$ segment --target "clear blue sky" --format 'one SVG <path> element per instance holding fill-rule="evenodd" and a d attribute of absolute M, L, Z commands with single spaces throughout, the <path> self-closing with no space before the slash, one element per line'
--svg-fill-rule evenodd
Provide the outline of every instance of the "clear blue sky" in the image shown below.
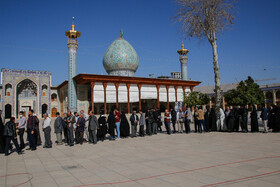
<path fill-rule="evenodd" d="M 183 39 L 178 31 L 180 25 L 172 23 L 172 18 L 175 14 L 176 6 L 173 0 L 110 0 L 106 1 L 98 0 L 37 1 L 33 0 L 0 0 L 0 34 L 1 38 L 0 47 L 0 68 L 43 70 L 51 71 L 53 85 L 58 85 L 67 79 L 68 69 L 68 58 L 67 39 L 64 33 L 71 28 L 72 19 L 74 15 L 76 28 L 81 34 L 78 51 L 78 73 L 107 74 L 103 67 L 102 60 L 107 48 L 119 35 L 120 28 L 124 30 L 124 37 L 136 50 L 140 59 L 140 65 L 135 76 L 147 77 L 151 72 L 157 76 L 164 75 L 170 75 L 170 71 L 180 71 L 179 57 L 176 51 L 180 49 L 182 40 L 184 40 L 185 47 L 189 49 L 188 73 L 190 78 L 194 80 L 203 81 L 202 85 L 214 85 L 214 78 L 211 47 L 208 41 L 200 41 L 196 39 Z M 221 83 L 231 83 L 245 79 L 249 75 L 256 79 L 276 78 L 277 80 L 258 83 L 263 84 L 280 82 L 280 5 L 280 0 L 240 0 L 237 5 L 238 12 L 236 16 L 235 24 L 218 37 L 218 49 L 221 78 Z"/>

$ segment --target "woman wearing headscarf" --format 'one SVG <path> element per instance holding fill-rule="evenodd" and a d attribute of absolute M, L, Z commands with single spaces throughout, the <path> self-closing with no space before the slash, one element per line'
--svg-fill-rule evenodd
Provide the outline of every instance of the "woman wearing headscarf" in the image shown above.
<path fill-rule="evenodd" d="M 130 128 L 129 123 L 124 112 L 122 112 L 121 116 L 120 131 L 120 136 L 124 138 L 128 137 L 130 134 Z"/>
<path fill-rule="evenodd" d="M 251 132 L 258 132 L 259 130 L 258 124 L 257 113 L 256 108 L 253 104 L 253 109 L 251 113 Z"/>
<path fill-rule="evenodd" d="M 111 137 L 111 140 L 115 140 L 115 117 L 113 111 L 111 111 L 108 117 L 107 124 L 108 122 L 109 131 L 108 131 Z"/>
<path fill-rule="evenodd" d="M 106 117 L 104 114 L 104 112 L 101 112 L 99 119 L 98 117 L 98 122 L 99 126 L 97 130 L 97 136 L 98 140 L 104 141 L 105 139 L 105 135 L 107 134 L 107 130 Z"/>

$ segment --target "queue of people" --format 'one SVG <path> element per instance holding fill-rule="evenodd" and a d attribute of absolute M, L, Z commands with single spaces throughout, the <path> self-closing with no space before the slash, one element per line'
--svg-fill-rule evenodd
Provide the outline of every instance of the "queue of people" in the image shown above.
<path fill-rule="evenodd" d="M 242 132 L 248 132 L 248 109 L 245 107 L 238 107 L 231 109 L 228 106 L 224 112 L 220 107 L 218 118 L 216 115 L 214 108 L 205 110 L 201 107 L 194 107 L 193 113 L 190 106 L 183 109 L 181 108 L 177 111 L 171 109 L 170 113 L 167 108 L 162 116 L 159 108 L 149 108 L 147 112 L 139 111 L 139 117 L 134 109 L 128 121 L 125 112 L 121 113 L 117 108 L 111 111 L 107 119 L 103 111 L 97 119 L 92 110 L 88 115 L 82 110 L 79 112 L 71 112 L 65 113 L 62 118 L 59 112 L 56 113 L 56 118 L 53 126 L 57 145 L 75 146 L 73 144 L 82 144 L 86 142 L 90 144 L 97 144 L 98 141 L 104 141 L 108 132 L 110 141 L 128 137 L 135 138 L 138 134 L 140 137 L 156 135 L 158 132 L 162 133 L 162 125 L 165 124 L 166 134 L 170 135 L 176 133 L 191 133 L 190 124 L 193 118 L 194 126 L 194 131 L 199 133 L 215 131 L 232 132 L 238 132 L 240 128 Z M 24 133 L 27 133 L 27 138 L 29 145 L 28 150 L 35 151 L 42 141 L 40 135 L 39 120 L 31 109 L 28 113 L 28 118 L 24 117 L 23 112 L 19 113 L 20 117 L 18 125 L 16 125 L 14 116 L 5 125 L 0 110 L 0 153 L 5 153 L 6 157 L 12 149 L 11 141 L 12 141 L 18 154 L 22 154 L 25 148 L 24 137 Z M 264 128 L 263 132 L 267 133 L 270 128 L 273 132 L 280 132 L 280 112 L 277 106 L 273 106 L 267 109 L 265 106 L 262 106 L 260 115 Z M 42 128 L 45 140 L 43 148 L 52 148 L 51 132 L 52 128 L 51 119 L 46 112 L 43 116 Z M 250 114 L 251 128 L 251 132 L 259 132 L 258 116 L 256 107 L 252 105 L 252 110 Z M 18 144 L 17 137 L 19 135 L 20 144 Z"/>

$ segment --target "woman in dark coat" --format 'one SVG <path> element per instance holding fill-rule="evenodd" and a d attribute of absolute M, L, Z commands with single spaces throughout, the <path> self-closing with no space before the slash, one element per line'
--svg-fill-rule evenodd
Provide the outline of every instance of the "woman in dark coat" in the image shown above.
<path fill-rule="evenodd" d="M 259 132 L 258 121 L 256 108 L 253 104 L 253 109 L 251 113 L 251 132 Z"/>
<path fill-rule="evenodd" d="M 213 109 L 212 107 L 210 112 L 209 119 L 209 127 L 211 130 L 212 131 L 217 131 L 216 116 L 214 107 Z"/>
<path fill-rule="evenodd" d="M 124 138 L 128 137 L 130 134 L 130 128 L 129 123 L 124 112 L 121 114 L 120 132 L 120 136 Z"/>
<path fill-rule="evenodd" d="M 207 109 L 204 115 L 205 124 L 206 130 L 206 132 L 210 132 L 211 130 L 209 127 L 210 122 L 209 121 L 209 109 Z"/>
<path fill-rule="evenodd" d="M 109 131 L 108 131 L 111 137 L 111 140 L 115 140 L 115 119 L 113 111 L 111 111 L 108 117 L 107 124 L 108 122 Z"/>
<path fill-rule="evenodd" d="M 106 116 L 103 114 L 102 113 L 98 119 L 99 128 L 97 130 L 97 136 L 98 140 L 104 141 L 105 137 L 106 133 L 107 135 L 107 131 Z"/>

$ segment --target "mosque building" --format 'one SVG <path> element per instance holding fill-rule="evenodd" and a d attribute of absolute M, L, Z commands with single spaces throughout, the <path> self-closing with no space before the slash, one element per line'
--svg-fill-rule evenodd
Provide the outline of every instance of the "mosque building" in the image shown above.
<path fill-rule="evenodd" d="M 158 107 L 162 111 L 166 108 L 173 108 L 176 102 L 182 102 L 185 94 L 191 92 L 195 86 L 200 85 L 199 81 L 188 80 L 187 75 L 187 54 L 189 51 L 183 47 L 178 51 L 181 67 L 181 73 L 174 72 L 174 78 L 155 78 L 135 77 L 134 75 L 138 68 L 139 64 L 139 58 L 134 48 L 124 38 L 122 33 L 108 48 L 103 58 L 103 65 L 108 75 L 88 74 L 77 74 L 77 58 L 78 40 L 82 33 L 76 31 L 73 19 L 72 29 L 64 33 L 68 39 L 67 45 L 69 50 L 68 73 L 68 79 L 56 87 L 51 85 L 51 72 L 45 71 L 2 69 L 1 74 L 0 97 L 0 108 L 7 119 L 13 116 L 18 117 L 19 111 L 27 111 L 32 108 L 38 116 L 42 116 L 42 114 L 48 112 L 53 118 L 56 112 L 64 113 L 68 111 L 78 111 L 83 110 L 88 112 L 92 109 L 96 115 L 102 111 L 106 113 L 116 107 L 121 111 L 127 113 L 131 113 L 133 109 L 145 111 L 151 107 Z"/>

